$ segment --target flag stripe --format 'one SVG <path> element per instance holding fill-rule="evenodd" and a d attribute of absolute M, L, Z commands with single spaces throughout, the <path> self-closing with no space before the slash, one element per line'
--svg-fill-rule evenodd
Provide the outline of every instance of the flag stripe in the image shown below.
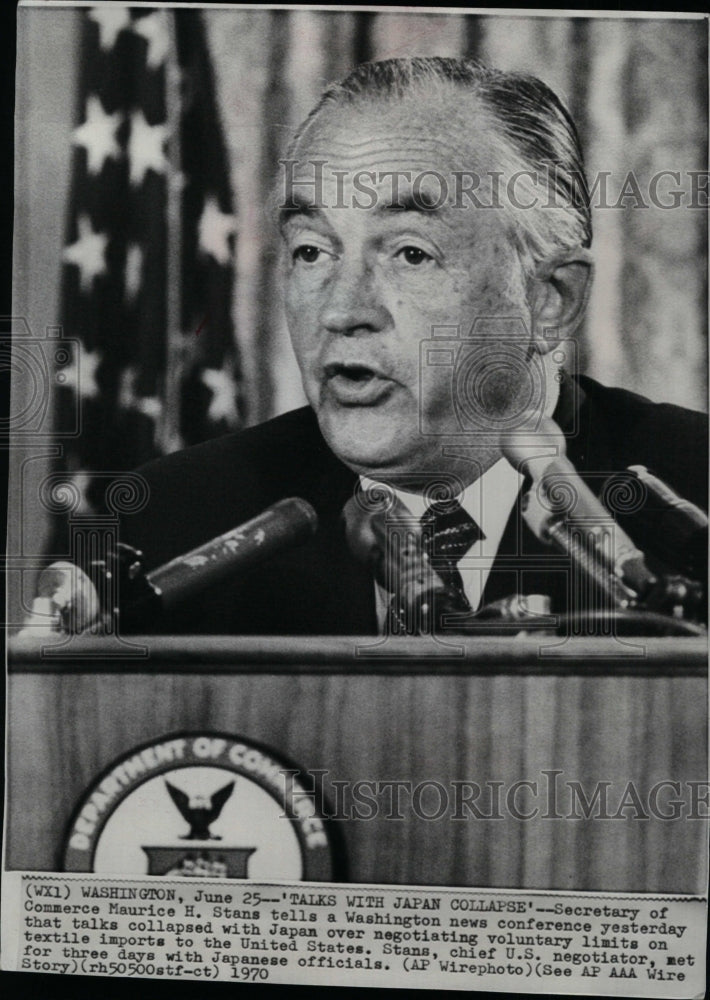
<path fill-rule="evenodd" d="M 237 220 L 224 139 L 215 96 L 215 84 L 200 10 L 105 8 L 83 10 L 80 70 L 66 244 L 62 256 L 62 318 L 65 337 L 74 342 L 72 363 L 58 401 L 57 428 L 68 426 L 79 402 L 82 416 L 82 434 L 67 444 L 56 469 L 80 485 L 90 510 L 102 511 L 103 473 L 132 469 L 161 453 L 236 429 L 244 420 L 240 364 L 231 312 Z"/>

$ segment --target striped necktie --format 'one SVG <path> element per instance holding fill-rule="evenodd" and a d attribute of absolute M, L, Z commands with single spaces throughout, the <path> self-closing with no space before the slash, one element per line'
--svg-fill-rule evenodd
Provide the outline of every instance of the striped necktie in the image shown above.
<path fill-rule="evenodd" d="M 433 503 L 421 518 L 420 523 L 423 530 L 423 544 L 432 565 L 447 587 L 456 588 L 466 602 L 462 578 L 457 566 L 458 562 L 475 543 L 485 537 L 479 526 L 463 508 L 457 500 L 448 500 L 439 504 Z"/>

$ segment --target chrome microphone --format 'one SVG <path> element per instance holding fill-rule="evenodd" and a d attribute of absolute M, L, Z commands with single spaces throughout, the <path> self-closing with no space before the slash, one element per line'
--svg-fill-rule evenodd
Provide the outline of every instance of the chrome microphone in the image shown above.
<path fill-rule="evenodd" d="M 30 613 L 17 636 L 22 637 L 34 634 L 42 635 L 47 632 L 71 634 L 80 633 L 99 622 L 102 614 L 97 590 L 89 576 L 78 566 L 67 561 L 57 561 L 44 569 L 39 576 L 37 591 Z"/>
<path fill-rule="evenodd" d="M 678 494 L 665 482 L 641 465 L 633 465 L 626 470 L 640 483 L 646 494 L 646 502 L 633 512 L 633 524 L 637 524 L 653 536 L 653 551 L 663 563 L 676 572 L 687 574 L 705 587 L 707 582 L 708 570 L 708 515 L 700 508 Z"/>
<path fill-rule="evenodd" d="M 422 527 L 401 501 L 393 495 L 386 504 L 387 509 L 370 510 L 361 493 L 350 498 L 342 510 L 347 544 L 353 556 L 371 571 L 377 583 L 390 593 L 406 624 L 402 630 L 409 634 L 430 634 L 434 626 L 444 614 L 460 614 L 471 610 L 457 589 L 447 586 L 433 567 L 424 546 Z"/>
<path fill-rule="evenodd" d="M 570 557 L 571 561 L 604 590 L 618 607 L 627 607 L 651 593 L 657 581 L 646 565 L 644 556 L 580 477 L 576 469 L 566 456 L 566 440 L 560 428 L 549 418 L 542 417 L 537 431 L 512 433 L 501 437 L 501 449 L 505 458 L 526 477 L 526 489 L 523 501 L 523 515 L 529 527 L 541 541 L 555 546 Z"/>

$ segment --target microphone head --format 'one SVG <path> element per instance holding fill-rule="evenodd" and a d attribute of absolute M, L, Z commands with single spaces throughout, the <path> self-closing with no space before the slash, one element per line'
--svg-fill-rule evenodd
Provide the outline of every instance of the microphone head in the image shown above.
<path fill-rule="evenodd" d="M 281 511 L 290 518 L 295 528 L 300 529 L 308 536 L 314 535 L 318 528 L 318 516 L 312 505 L 302 497 L 291 497 L 280 501 L 273 505 L 272 510 Z"/>
<path fill-rule="evenodd" d="M 79 633 L 98 620 L 100 615 L 100 602 L 96 588 L 86 573 L 77 566 L 67 561 L 59 561 L 50 565 L 39 575 L 37 597 L 48 601 L 52 617 L 56 619 L 62 632 Z"/>
<path fill-rule="evenodd" d="M 410 531 L 420 532 L 418 524 L 406 507 L 393 492 L 370 500 L 366 491 L 353 495 L 344 506 L 342 514 L 347 545 L 355 559 L 370 570 L 381 585 L 387 586 L 387 559 L 391 554 L 388 547 L 388 514 L 394 523 L 403 519 Z"/>
<path fill-rule="evenodd" d="M 554 458 L 564 458 L 566 451 L 566 439 L 558 425 L 549 416 L 536 416 L 537 427 L 533 430 L 518 430 L 502 433 L 499 442 L 501 453 L 515 469 L 535 480 Z M 520 424 L 525 427 L 531 422 L 523 419 Z"/>

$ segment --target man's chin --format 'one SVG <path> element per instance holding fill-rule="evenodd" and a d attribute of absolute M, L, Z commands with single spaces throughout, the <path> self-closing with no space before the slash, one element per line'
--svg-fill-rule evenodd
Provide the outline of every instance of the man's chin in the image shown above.
<path fill-rule="evenodd" d="M 356 474 L 396 485 L 402 485 L 404 475 L 409 484 L 407 488 L 416 489 L 418 482 L 426 486 L 433 477 L 455 473 L 465 484 L 474 480 L 500 457 L 497 439 L 451 434 L 434 435 L 412 434 L 411 426 L 393 425 L 392 420 L 376 420 L 373 415 L 355 411 L 334 415 L 322 409 L 318 414 L 319 425 L 324 438 L 333 453 Z"/>
<path fill-rule="evenodd" d="M 374 420 L 368 415 L 353 413 L 347 414 L 344 419 L 340 415 L 336 417 L 321 411 L 318 415 L 320 429 L 331 451 L 346 465 L 360 475 L 402 471 L 410 466 L 421 452 L 421 441 L 411 441 L 406 434 L 393 432 L 391 422 Z"/>
<path fill-rule="evenodd" d="M 387 473 L 397 474 L 409 470 L 416 459 L 402 454 L 401 449 L 397 451 L 381 447 L 366 447 L 354 445 L 350 442 L 342 443 L 336 439 L 332 442 L 326 439 L 331 449 L 337 458 L 357 474 L 374 478 L 384 479 Z"/>

